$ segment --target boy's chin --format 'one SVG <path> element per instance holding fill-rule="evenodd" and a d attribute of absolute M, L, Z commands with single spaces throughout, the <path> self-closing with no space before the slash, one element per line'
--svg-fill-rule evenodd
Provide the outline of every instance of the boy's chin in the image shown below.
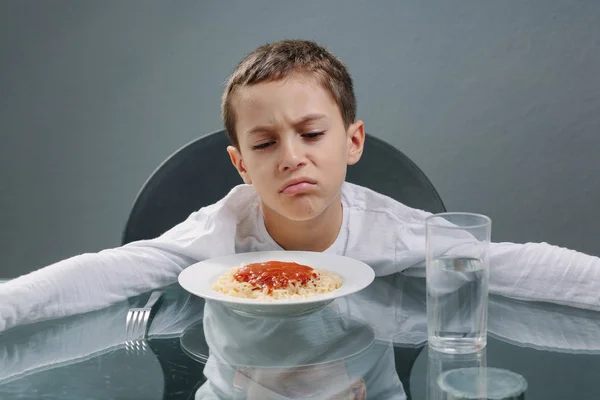
<path fill-rule="evenodd" d="M 306 222 L 314 219 L 321 215 L 322 211 L 310 210 L 285 210 L 285 212 L 281 214 L 287 219 L 294 222 Z"/>
<path fill-rule="evenodd" d="M 290 206 L 280 208 L 280 215 L 291 221 L 296 222 L 306 222 L 314 219 L 320 216 L 325 211 L 326 207 L 315 204 L 311 202 L 312 203 L 306 204 L 298 204 Z"/>
<path fill-rule="evenodd" d="M 269 206 L 263 203 L 263 210 L 266 208 L 277 214 L 290 222 L 307 222 L 315 219 L 323 215 L 328 208 L 328 202 L 314 196 L 304 196 L 291 199 L 285 199 L 289 201 L 281 202 L 274 207 Z"/>

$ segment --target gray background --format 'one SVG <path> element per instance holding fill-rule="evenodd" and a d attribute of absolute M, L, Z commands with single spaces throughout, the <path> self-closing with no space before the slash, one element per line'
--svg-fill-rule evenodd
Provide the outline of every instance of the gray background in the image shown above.
<path fill-rule="evenodd" d="M 262 43 L 287 38 L 309 38 L 324 44 L 345 61 L 355 79 L 360 115 L 369 132 L 386 139 L 408 154 L 430 177 L 449 209 L 488 213 L 494 220 L 493 238 L 497 241 L 544 241 L 599 255 L 598 243 L 600 151 L 600 4 L 596 1 L 519 0 L 507 1 L 268 1 L 143 1 L 125 0 L 79 1 L 0 0 L 0 276 L 13 277 L 69 256 L 118 245 L 121 231 L 136 193 L 154 168 L 177 148 L 203 134 L 220 128 L 219 99 L 227 76 L 243 55 Z"/>

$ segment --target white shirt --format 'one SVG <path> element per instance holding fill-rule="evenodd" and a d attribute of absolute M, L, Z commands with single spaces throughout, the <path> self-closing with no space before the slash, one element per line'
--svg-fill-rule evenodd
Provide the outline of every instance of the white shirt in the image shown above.
<path fill-rule="evenodd" d="M 175 282 L 179 273 L 190 264 L 213 257 L 243 252 L 277 250 L 281 248 L 269 235 L 264 225 L 259 199 L 252 186 L 239 185 L 218 202 L 193 213 L 183 222 L 156 239 L 140 241 L 94 254 L 84 254 L 67 259 L 0 285 L 0 331 L 16 325 L 96 310 L 149 290 Z M 338 237 L 327 251 L 361 260 L 373 268 L 378 277 L 403 271 L 410 276 L 424 276 L 425 242 L 425 219 L 430 213 L 408 207 L 390 198 L 360 186 L 344 183 L 342 190 L 343 222 Z M 527 244 L 500 243 L 491 245 L 489 292 L 517 299 L 544 301 L 585 308 L 600 309 L 600 259 L 570 250 L 544 244 Z M 386 296 L 402 296 L 397 292 L 379 295 L 386 301 Z M 379 298 L 372 298 L 371 303 L 378 303 Z"/>

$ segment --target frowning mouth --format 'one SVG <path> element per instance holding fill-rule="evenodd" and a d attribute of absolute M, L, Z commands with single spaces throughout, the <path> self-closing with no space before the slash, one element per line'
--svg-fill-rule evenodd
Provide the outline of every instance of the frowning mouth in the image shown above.
<path fill-rule="evenodd" d="M 302 178 L 295 179 L 287 182 L 280 188 L 280 193 L 288 195 L 291 195 L 300 193 L 305 192 L 314 188 L 317 182 L 309 178 L 302 177 Z"/>

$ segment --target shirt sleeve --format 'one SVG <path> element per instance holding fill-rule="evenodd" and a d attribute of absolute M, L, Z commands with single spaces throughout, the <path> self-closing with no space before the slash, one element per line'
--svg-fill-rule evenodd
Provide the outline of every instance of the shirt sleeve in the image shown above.
<path fill-rule="evenodd" d="M 186 267 L 195 262 L 231 251 L 234 246 L 229 224 L 224 221 L 220 224 L 216 224 L 210 213 L 202 209 L 158 238 L 136 242 L 117 248 L 105 250 L 95 254 L 83 254 L 61 261 L 0 285 L 0 332 L 18 325 L 97 310 L 150 290 L 176 282 L 179 273 Z"/>
<path fill-rule="evenodd" d="M 600 310 L 600 258 L 545 243 L 532 243 L 520 244 L 506 243 L 490 243 L 489 288 L 490 293 L 521 300 L 548 302 L 575 307 Z M 397 244 L 396 257 L 396 267 L 407 275 L 425 277 L 425 218 L 431 214 L 418 210 L 411 210 L 409 220 L 400 226 Z"/>
<path fill-rule="evenodd" d="M 517 299 L 549 302 L 581 308 L 600 309 L 600 258 L 588 255 L 572 250 L 543 243 L 529 243 L 525 244 L 505 243 L 492 243 L 490 250 L 490 279 L 489 288 L 490 292 Z"/>

